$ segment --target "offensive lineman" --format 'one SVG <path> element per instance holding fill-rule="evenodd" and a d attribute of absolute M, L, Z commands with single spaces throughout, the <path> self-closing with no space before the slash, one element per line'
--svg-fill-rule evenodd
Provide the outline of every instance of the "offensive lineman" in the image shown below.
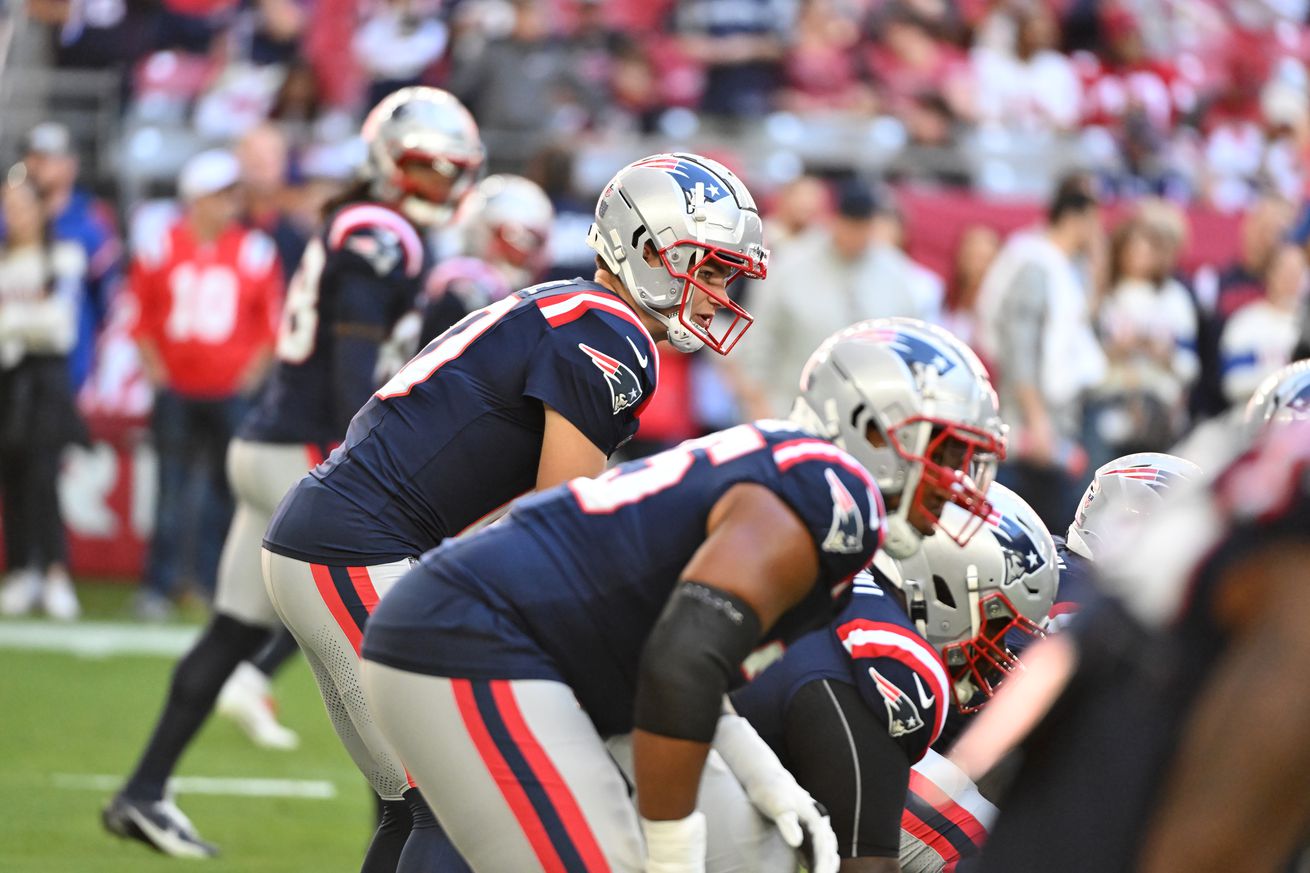
<path fill-rule="evenodd" d="M 665 339 L 684 353 L 704 345 L 725 354 L 750 325 L 750 315 L 727 297 L 727 286 L 739 277 L 764 278 L 767 258 L 758 211 L 748 191 L 728 168 L 693 154 L 667 154 L 644 158 L 620 170 L 599 198 L 588 241 L 598 254 L 595 278 L 549 283 L 522 290 L 471 314 L 438 337 L 388 381 L 353 418 L 344 443 L 288 493 L 264 535 L 263 570 L 272 604 L 307 654 L 339 736 L 384 803 L 384 815 L 414 815 L 413 834 L 395 866 L 370 856 L 363 869 L 415 871 L 433 868 L 447 845 L 359 692 L 359 648 L 365 622 L 380 598 L 421 554 L 527 492 L 603 471 L 607 456 L 635 433 L 640 415 L 659 379 L 655 342 Z"/>
<path fill-rule="evenodd" d="M 451 95 L 434 88 L 406 88 L 391 94 L 371 112 L 361 131 L 369 152 L 360 181 L 327 207 L 322 231 L 309 245 L 288 290 L 276 345 L 277 363 L 254 410 L 246 418 L 228 453 L 228 473 L 239 503 L 223 551 L 212 621 L 193 648 L 177 664 L 163 712 L 134 772 L 103 813 L 103 823 L 113 834 L 137 839 L 168 855 L 207 858 L 217 853 L 164 793 L 177 761 L 207 717 L 223 684 L 240 662 L 256 653 L 278 624 L 263 584 L 258 555 L 263 534 L 276 503 L 344 434 L 351 417 L 376 388 L 372 375 L 379 345 L 414 298 L 430 265 L 422 237 L 423 229 L 446 222 L 473 185 L 484 157 L 474 119 Z"/>
<path fill-rule="evenodd" d="M 855 382 L 836 392 L 819 416 L 831 416 L 831 431 L 818 418 L 742 425 L 520 502 L 501 523 L 428 553 L 380 604 L 364 636 L 365 688 L 375 716 L 432 802 L 456 847 L 474 870 L 603 869 L 692 873 L 705 870 L 706 815 L 696 811 L 696 792 L 711 740 L 754 804 L 776 822 L 790 845 L 800 845 L 802 823 L 815 837 L 822 831 L 812 800 L 781 768 L 764 766 L 768 751 L 739 716 L 722 712 L 724 694 L 744 657 L 763 639 L 788 639 L 827 622 L 849 590 L 849 576 L 869 561 L 885 532 L 888 548 L 912 551 L 933 530 L 948 499 L 985 513 L 986 501 L 965 470 L 989 474 L 1001 449 L 994 396 L 983 375 L 958 362 L 952 380 L 974 382 L 970 402 L 885 426 Z M 824 347 L 843 369 L 879 368 L 904 396 L 930 395 L 942 373 L 905 364 L 889 344 L 921 342 L 926 329 L 916 323 L 876 323 L 835 335 Z M 909 499 L 885 518 L 874 477 L 861 464 L 884 467 L 886 447 L 901 461 Z M 602 739 L 633 730 L 635 805 Z M 830 844 L 812 869 L 836 869 Z"/>

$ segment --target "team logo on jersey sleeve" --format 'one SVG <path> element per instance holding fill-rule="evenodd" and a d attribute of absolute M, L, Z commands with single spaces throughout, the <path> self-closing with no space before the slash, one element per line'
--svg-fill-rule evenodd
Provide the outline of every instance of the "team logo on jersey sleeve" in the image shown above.
<path fill-rule="evenodd" d="M 828 483 L 833 504 L 833 513 L 830 528 L 821 546 L 823 550 L 831 553 L 850 554 L 860 553 L 864 547 L 864 524 L 857 502 L 832 468 L 825 468 L 825 477 Z"/>
<path fill-rule="evenodd" d="M 612 405 L 612 412 L 616 414 L 625 409 L 635 406 L 643 395 L 642 387 L 634 371 L 622 362 L 583 343 L 579 343 L 578 348 L 585 353 L 602 373 L 611 393 Z"/>
<path fill-rule="evenodd" d="M 895 738 L 909 734 L 922 728 L 925 724 L 920 710 L 910 696 L 871 666 L 869 673 L 885 703 L 888 716 L 888 731 L 890 736 Z M 924 705 L 929 706 L 934 702 L 930 697 Z"/>

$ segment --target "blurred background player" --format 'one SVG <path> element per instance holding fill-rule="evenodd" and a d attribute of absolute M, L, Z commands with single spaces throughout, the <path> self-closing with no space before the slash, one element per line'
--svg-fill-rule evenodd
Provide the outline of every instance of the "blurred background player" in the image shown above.
<path fill-rule="evenodd" d="M 451 235 L 458 241 L 458 254 L 442 261 L 431 271 L 414 311 L 402 318 L 385 347 L 378 368 L 388 379 L 424 345 L 469 314 L 539 280 L 548 265 L 548 248 L 555 214 L 549 198 L 535 182 L 520 176 L 497 174 L 482 179 L 465 205 Z"/>
<path fill-rule="evenodd" d="M 115 834 L 136 838 L 169 855 L 207 858 L 217 852 L 165 796 L 165 785 L 179 758 L 208 715 L 217 694 L 238 663 L 254 654 L 279 624 L 264 588 L 258 554 L 268 520 L 282 495 L 342 437 L 353 413 L 371 396 L 378 346 L 416 295 L 430 264 L 420 230 L 449 220 L 463 195 L 470 191 L 484 155 L 475 124 L 462 106 L 445 92 L 423 87 L 398 91 L 376 107 L 363 128 L 369 155 L 358 182 L 326 207 L 322 229 L 310 243 L 288 291 L 277 338 L 277 363 L 254 411 L 244 420 L 228 458 L 228 470 L 240 504 L 224 547 L 213 620 L 191 651 L 178 662 L 163 712 L 134 772 L 103 814 L 106 827 Z"/>
<path fill-rule="evenodd" d="M 10 571 L 0 593 L 0 615 L 24 615 L 38 606 L 53 619 L 72 620 L 80 615 L 80 605 L 68 574 L 67 547 L 57 489 L 62 453 L 68 442 L 86 442 L 86 431 L 75 407 L 69 375 L 69 359 L 76 346 L 86 256 L 76 241 L 56 239 L 44 212 L 38 187 L 23 165 L 16 165 L 0 186 L 5 232 L 0 242 L 0 491 L 6 560 Z"/>
<path fill-rule="evenodd" d="M 1154 516 L 1129 557 L 1104 577 L 1112 597 L 1083 616 L 1075 627 L 1077 667 L 1065 690 L 1025 744 L 1022 765 L 982 857 L 981 871 L 1133 869 L 1150 872 L 1243 870 L 1255 873 L 1284 869 L 1310 821 L 1310 796 L 1292 788 L 1310 781 L 1310 708 L 1301 690 L 1310 655 L 1302 618 L 1310 604 L 1310 534 L 1305 523 L 1310 507 L 1310 433 L 1304 420 L 1271 427 L 1206 489 L 1195 491 Z M 1240 711 L 1241 732 L 1234 736 L 1234 719 Z"/>
<path fill-rule="evenodd" d="M 521 502 L 501 524 L 434 551 L 384 599 L 365 634 L 365 687 L 384 730 L 438 810 L 451 838 L 474 870 L 546 869 L 552 857 L 602 859 L 621 870 L 702 871 L 718 811 L 708 796 L 697 812 L 697 787 L 711 742 L 751 800 L 793 846 L 779 813 L 811 806 L 809 795 L 790 785 L 753 729 L 732 711 L 720 716 L 722 697 L 743 659 L 762 641 L 788 639 L 829 622 L 832 610 L 849 596 L 849 575 L 873 554 L 872 529 L 876 523 L 905 555 L 936 530 L 944 505 L 954 499 L 985 516 L 987 504 L 967 473 L 993 470 L 1003 442 L 993 394 L 980 367 L 918 322 L 874 321 L 837 333 L 816 352 L 804 382 L 819 409 L 798 402 L 796 419 L 739 426 Z M 535 824 L 508 820 L 501 796 L 536 792 L 546 765 L 553 776 L 541 822 L 568 813 L 566 832 L 554 832 L 548 844 L 531 839 Z M 635 807 L 602 739 L 631 731 Z M 900 514 L 883 520 L 878 483 L 867 467 L 904 485 Z M 941 665 L 931 684 L 940 699 L 949 692 Z M 729 856 L 731 869 L 766 869 Z"/>
<path fill-rule="evenodd" d="M 264 536 L 264 575 L 275 609 L 306 652 L 341 740 L 384 802 L 384 820 L 363 867 L 366 872 L 429 869 L 444 845 L 435 822 L 360 696 L 358 652 L 364 624 L 376 603 L 421 554 L 529 491 L 602 472 L 608 456 L 633 435 L 658 379 L 657 341 L 667 339 L 684 353 L 705 345 L 725 354 L 750 325 L 750 315 L 727 297 L 728 286 L 740 277 L 764 278 L 767 259 L 761 221 L 750 193 L 730 170 L 713 161 L 691 154 L 660 154 L 620 169 L 599 199 L 588 238 L 597 254 L 595 280 L 575 279 L 526 288 L 472 313 L 435 339 L 378 390 L 352 421 L 343 445 L 289 491 Z M 409 829 L 395 824 L 412 814 L 412 836 L 401 854 Z"/>

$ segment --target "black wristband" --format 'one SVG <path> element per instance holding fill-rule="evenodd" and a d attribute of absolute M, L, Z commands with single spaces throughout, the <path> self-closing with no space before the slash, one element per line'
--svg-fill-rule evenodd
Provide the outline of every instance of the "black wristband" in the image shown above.
<path fill-rule="evenodd" d="M 716 588 L 692 581 L 678 583 L 646 641 L 639 666 L 634 712 L 634 726 L 654 734 L 700 742 L 712 741 L 722 706 L 722 700 L 732 678 L 761 635 L 761 622 L 752 607 L 740 598 Z"/>

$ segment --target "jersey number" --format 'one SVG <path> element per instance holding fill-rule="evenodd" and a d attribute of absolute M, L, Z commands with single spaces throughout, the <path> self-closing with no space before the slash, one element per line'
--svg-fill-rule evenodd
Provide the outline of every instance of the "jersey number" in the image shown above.
<path fill-rule="evenodd" d="M 239 293 L 237 278 L 229 267 L 217 265 L 199 267 L 192 263 L 181 263 L 168 274 L 171 303 L 165 328 L 168 338 L 178 341 L 194 340 L 211 344 L 221 343 L 231 336 L 236 325 Z"/>
<path fill-rule="evenodd" d="M 607 514 L 673 486 L 682 480 L 695 460 L 694 453 L 702 449 L 711 464 L 717 466 L 763 448 L 766 442 L 760 432 L 750 425 L 741 425 L 704 437 L 686 441 L 674 448 L 651 457 L 641 466 L 627 469 L 616 467 L 594 479 L 578 479 L 569 484 L 582 510 L 591 514 Z"/>
<path fill-rule="evenodd" d="M 326 258 L 321 241 L 316 238 L 309 243 L 289 284 L 280 321 L 276 347 L 278 359 L 294 364 L 304 363 L 314 351 L 319 321 L 318 303 L 320 282 Z"/>
<path fill-rule="evenodd" d="M 516 293 L 469 314 L 453 326 L 429 348 L 413 358 L 398 371 L 375 395 L 383 400 L 409 393 L 415 385 L 427 380 L 442 366 L 460 355 L 498 320 L 517 307 L 522 300 Z"/>

